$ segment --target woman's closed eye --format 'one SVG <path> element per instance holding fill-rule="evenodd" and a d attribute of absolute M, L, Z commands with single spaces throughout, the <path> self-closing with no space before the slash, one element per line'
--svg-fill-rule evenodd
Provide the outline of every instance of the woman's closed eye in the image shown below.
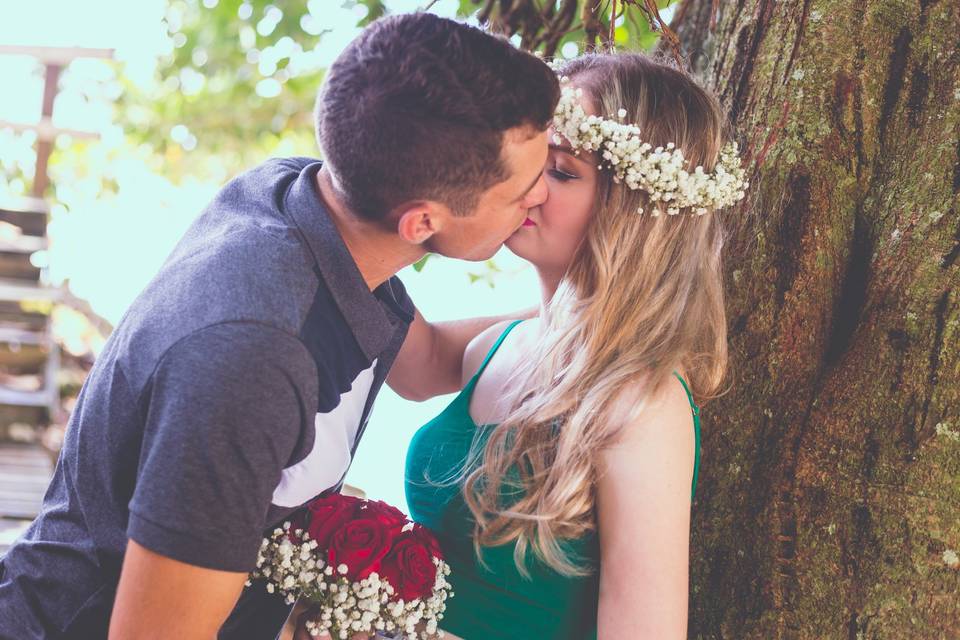
<path fill-rule="evenodd" d="M 567 182 L 571 180 L 579 179 L 579 176 L 573 174 L 562 170 L 557 168 L 550 168 L 546 171 L 551 177 L 561 182 Z"/>

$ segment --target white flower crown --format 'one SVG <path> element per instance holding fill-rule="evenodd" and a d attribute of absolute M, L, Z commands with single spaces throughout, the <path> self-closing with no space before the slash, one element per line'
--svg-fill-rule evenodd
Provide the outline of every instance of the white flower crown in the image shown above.
<path fill-rule="evenodd" d="M 733 204 L 745 196 L 746 182 L 735 142 L 727 143 L 720 152 L 720 160 L 711 173 L 706 173 L 702 166 L 697 166 L 692 173 L 686 171 L 683 153 L 672 143 L 654 148 L 648 143 L 642 141 L 640 128 L 635 125 L 586 114 L 581 104 L 582 90 L 569 86 L 569 78 L 561 77 L 561 96 L 554 117 L 554 142 L 560 145 L 565 137 L 577 154 L 581 150 L 597 152 L 601 158 L 600 170 L 604 164 L 613 171 L 615 183 L 623 182 L 632 190 L 640 189 L 647 192 L 652 202 L 665 202 L 668 215 L 678 215 L 681 209 L 692 208 L 691 214 L 702 215 L 709 211 Z M 616 116 L 619 121 L 626 117 L 627 111 L 621 107 Z M 660 207 L 654 206 L 652 216 L 660 215 Z M 637 212 L 643 215 L 644 211 L 640 206 Z"/>

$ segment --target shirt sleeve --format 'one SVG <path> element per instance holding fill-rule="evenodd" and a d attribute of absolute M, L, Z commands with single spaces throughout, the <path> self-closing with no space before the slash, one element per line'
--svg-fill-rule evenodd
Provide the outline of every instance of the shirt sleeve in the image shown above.
<path fill-rule="evenodd" d="M 128 526 L 128 537 L 152 551 L 183 562 L 217 570 L 244 572 L 253 569 L 274 490 L 300 438 L 312 424 L 317 404 L 317 371 L 312 357 L 298 338 L 268 326 L 254 323 L 226 323 L 202 329 L 181 340 L 165 353 L 141 395 L 141 409 L 146 420 Z"/>

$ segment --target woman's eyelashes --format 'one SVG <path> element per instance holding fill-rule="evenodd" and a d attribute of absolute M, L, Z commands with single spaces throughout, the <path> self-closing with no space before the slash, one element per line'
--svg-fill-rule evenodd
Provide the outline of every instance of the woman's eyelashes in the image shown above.
<path fill-rule="evenodd" d="M 546 171 L 551 177 L 561 182 L 567 182 L 571 180 L 579 179 L 579 176 L 564 171 L 557 168 L 550 168 Z"/>

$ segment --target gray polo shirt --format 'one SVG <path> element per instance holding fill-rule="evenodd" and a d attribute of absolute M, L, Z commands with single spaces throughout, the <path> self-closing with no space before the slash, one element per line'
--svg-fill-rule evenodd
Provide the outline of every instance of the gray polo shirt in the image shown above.
<path fill-rule="evenodd" d="M 397 277 L 370 292 L 319 198 L 315 182 L 320 163 L 303 157 L 270 161 L 230 182 L 194 223 L 159 272 L 128 310 L 90 373 L 68 426 L 64 446 L 38 518 L 0 561 L 0 638 L 105 638 L 128 536 L 150 550 L 187 563 L 224 571 L 250 571 L 263 533 L 316 495 L 340 487 L 365 426 L 374 399 L 406 335 L 414 308 Z M 245 596 L 234 615 L 243 619 L 243 606 L 256 610 L 255 598 Z"/>

